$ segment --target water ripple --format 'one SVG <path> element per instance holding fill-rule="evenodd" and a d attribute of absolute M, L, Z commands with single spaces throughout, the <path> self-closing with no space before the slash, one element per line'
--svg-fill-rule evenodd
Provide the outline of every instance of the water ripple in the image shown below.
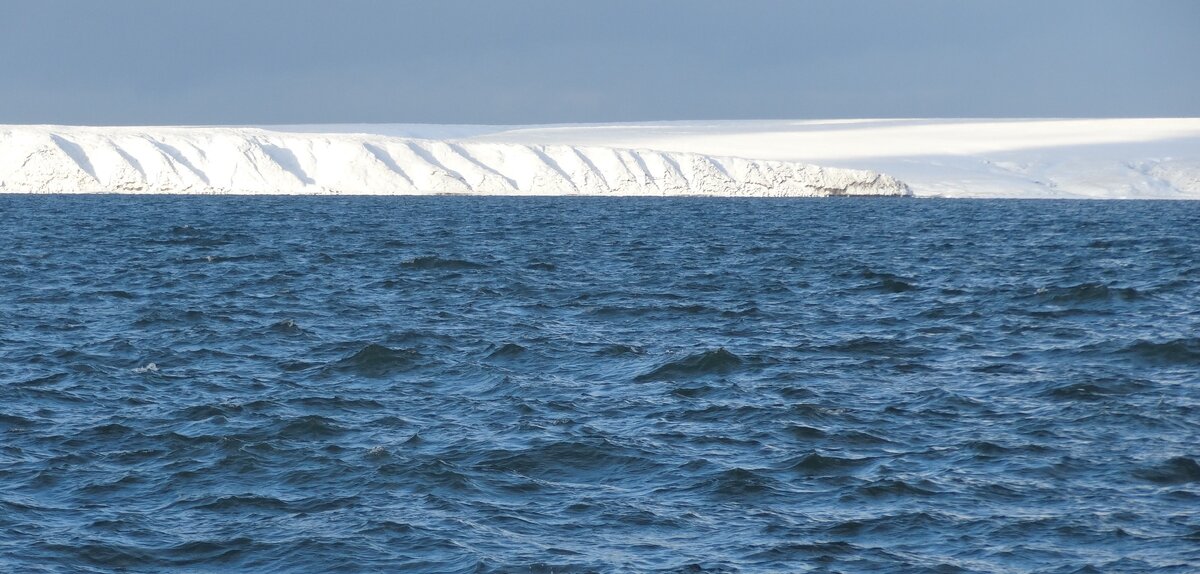
<path fill-rule="evenodd" d="M 552 198 L 0 197 L 0 571 L 27 572 L 1195 572 L 1200 565 L 1200 327 L 1199 204 L 1186 202 L 854 201 Z"/>

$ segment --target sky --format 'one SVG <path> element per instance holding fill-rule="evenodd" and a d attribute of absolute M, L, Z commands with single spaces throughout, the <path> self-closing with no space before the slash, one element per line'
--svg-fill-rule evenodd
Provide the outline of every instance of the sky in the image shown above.
<path fill-rule="evenodd" d="M 104 124 L 469 123 L 502 124 L 668 120 L 935 117 L 1200 117 L 1200 1 L 1190 0 L 472 0 L 103 0 L 0 0 L 0 123 Z"/>

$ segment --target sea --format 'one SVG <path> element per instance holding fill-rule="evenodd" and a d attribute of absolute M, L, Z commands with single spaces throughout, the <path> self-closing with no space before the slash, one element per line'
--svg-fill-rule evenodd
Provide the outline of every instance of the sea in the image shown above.
<path fill-rule="evenodd" d="M 0 195 L 0 573 L 305 572 L 667 572 L 1192 573 L 1200 571 L 1200 202 L 963 200 L 862 198 L 830 199 L 132 196 Z"/>

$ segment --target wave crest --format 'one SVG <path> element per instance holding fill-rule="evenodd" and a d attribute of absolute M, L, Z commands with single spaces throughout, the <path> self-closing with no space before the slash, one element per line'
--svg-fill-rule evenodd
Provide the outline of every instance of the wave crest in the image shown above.
<path fill-rule="evenodd" d="M 406 349 L 393 349 L 382 345 L 371 343 L 353 354 L 330 364 L 328 369 L 343 372 L 350 372 L 366 376 L 378 377 L 409 370 L 416 367 L 417 363 L 421 356 L 418 352 Z"/>
<path fill-rule="evenodd" d="M 668 362 L 648 372 L 638 376 L 635 380 L 646 381 L 694 377 L 719 374 L 725 374 L 736 370 L 744 364 L 744 359 L 722 347 L 717 349 L 690 355 L 678 360 Z"/>

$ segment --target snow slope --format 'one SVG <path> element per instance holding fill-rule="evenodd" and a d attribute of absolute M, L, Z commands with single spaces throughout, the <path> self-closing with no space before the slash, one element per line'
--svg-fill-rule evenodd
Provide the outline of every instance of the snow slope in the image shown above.
<path fill-rule="evenodd" d="M 734 158 L 691 153 L 592 145 L 522 143 L 471 139 L 494 132 L 496 128 L 441 126 L 353 126 L 273 128 L 201 127 L 114 128 L 46 126 L 0 126 L 0 192 L 69 193 L 104 192 L 142 193 L 347 194 L 513 194 L 784 196 L 843 195 L 907 195 L 909 188 L 892 177 L 862 170 L 823 168 L 799 162 Z M 420 139 L 412 136 L 433 133 L 448 139 Z M 381 133 L 354 133 L 371 129 Z"/>
<path fill-rule="evenodd" d="M 1200 199 L 1200 118 L 1155 119 L 863 120 L 661 122 L 626 124 L 510 126 L 391 124 L 199 128 L 98 128 L 0 125 L 0 192 L 313 193 L 381 194 L 422 193 L 656 195 L 670 194 L 743 195 L 907 194 L 958 197 L 1127 198 Z"/>
<path fill-rule="evenodd" d="M 476 127 L 469 141 L 550 145 L 569 142 L 575 145 L 598 145 L 813 163 L 827 166 L 870 170 L 891 175 L 908 184 L 917 196 L 984 197 L 1042 197 L 1200 199 L 1200 118 L 1162 118 L 1158 119 L 870 120 L 667 122 L 631 124 L 535 126 L 493 129 L 490 133 Z M 420 131 L 422 126 L 406 126 L 409 131 Z"/>

